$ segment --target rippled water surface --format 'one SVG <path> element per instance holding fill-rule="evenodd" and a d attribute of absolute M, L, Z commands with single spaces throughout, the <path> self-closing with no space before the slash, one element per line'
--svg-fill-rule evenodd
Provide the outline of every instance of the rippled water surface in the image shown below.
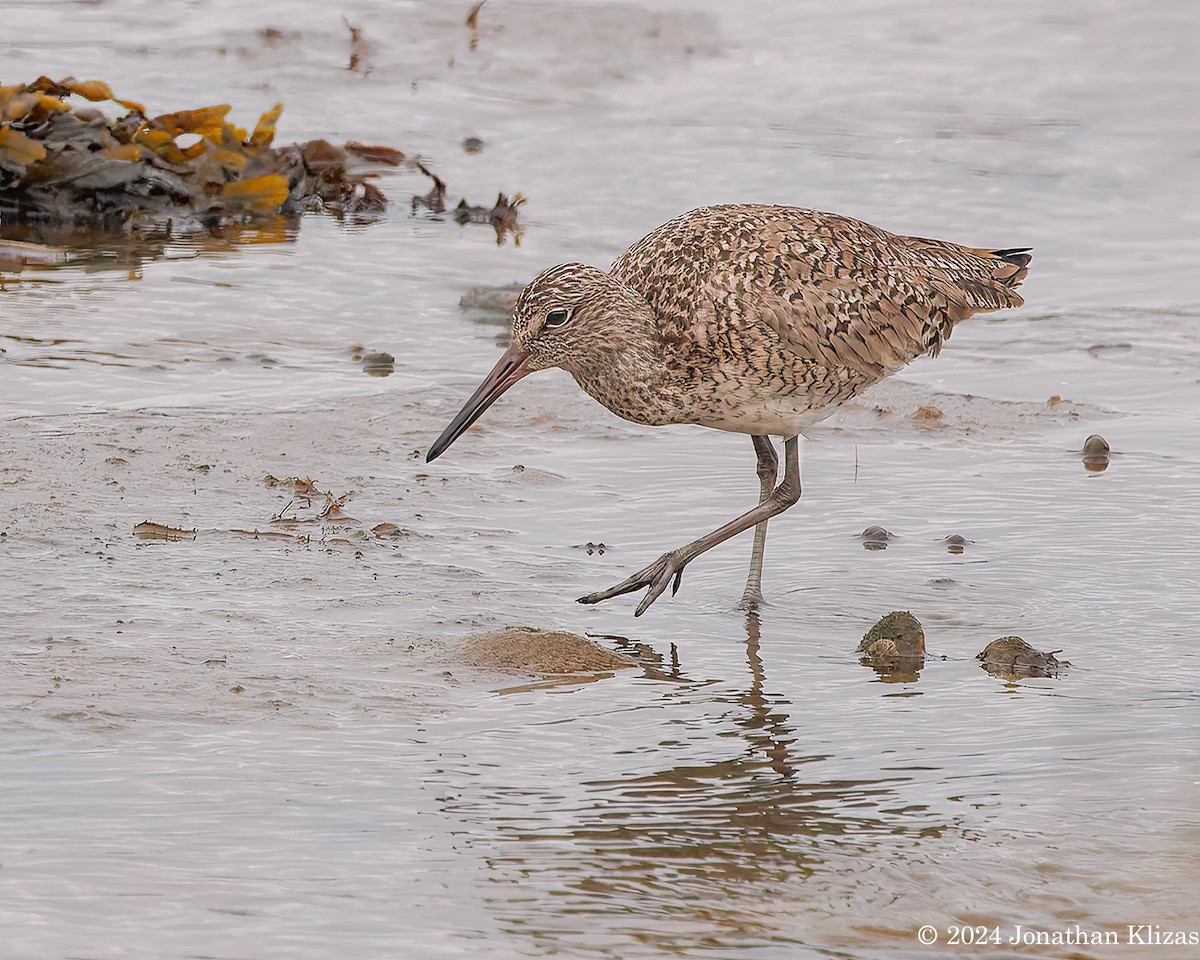
<path fill-rule="evenodd" d="M 951 924 L 1042 930 L 1200 929 L 1198 492 L 1200 387 L 1200 149 L 1195 136 L 1197 8 L 1191 3 L 795 4 L 486 3 L 472 41 L 465 3 L 113 3 L 8 3 L 2 81 L 95 76 L 158 111 L 229 101 L 242 125 L 282 99 L 281 139 L 383 142 L 424 157 L 458 195 L 487 205 L 499 191 L 525 195 L 521 244 L 408 209 L 429 184 L 409 171 L 384 174 L 390 216 L 368 227 L 311 215 L 289 231 L 126 247 L 101 238 L 69 243 L 65 263 L 0 260 L 0 657 L 0 957 L 915 957 L 928 955 L 1194 958 L 1197 946 L 945 946 Z M 681 591 L 634 621 L 629 597 L 589 609 L 571 602 L 745 509 L 758 491 L 748 439 L 690 428 L 645 429 L 615 419 L 558 373 L 529 378 L 432 466 L 419 457 L 495 359 L 503 319 L 458 304 L 471 288 L 521 282 L 560 259 L 604 264 L 654 225 L 695 205 L 728 200 L 774 201 L 840 211 L 900 232 L 1036 250 L 1023 310 L 973 319 L 946 346 L 810 433 L 801 505 L 770 525 L 762 622 L 736 612 L 750 544 L 739 538 L 689 566 Z M 510 623 L 571 630 L 638 654 L 640 666 L 593 682 L 549 685 L 462 666 L 456 646 L 470 632 Z M 909 609 L 924 623 L 930 655 L 916 678 L 884 680 L 854 654 L 867 627 L 892 609 Z M 1061 677 L 1007 682 L 987 675 L 974 656 L 990 640 L 1012 633 L 1073 663 Z M 340 524 L 329 517 L 264 476 L 307 478 L 342 502 Z M 1107 471 L 1086 471 L 1078 451 L 1093 432 L 1113 445 Z M 146 520 L 198 532 L 179 543 L 137 538 L 133 527 Z M 378 350 L 396 357 L 392 376 L 368 378 L 355 358 Z M 876 523 L 896 535 L 885 551 L 866 551 L 857 534 Z M 367 41 L 354 72 L 345 15 Z M 917 942 L 924 924 L 940 931 L 937 948 Z"/>

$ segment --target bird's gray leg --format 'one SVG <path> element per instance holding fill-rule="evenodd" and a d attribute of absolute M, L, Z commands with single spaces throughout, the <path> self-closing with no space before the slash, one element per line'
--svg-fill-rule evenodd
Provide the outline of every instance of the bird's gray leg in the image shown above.
<path fill-rule="evenodd" d="M 767 529 L 767 521 L 763 520 L 756 525 L 750 568 L 743 595 L 738 605 L 739 608 L 748 611 L 757 610 L 764 602 L 761 587 L 762 567 Z M 778 473 L 778 457 L 768 436 L 751 436 L 757 456 L 757 473 L 760 480 L 760 503 L 764 502 L 770 495 L 774 487 Z"/>
<path fill-rule="evenodd" d="M 665 554 L 653 563 L 611 588 L 579 598 L 578 602 L 592 604 L 634 591 L 644 586 L 649 589 L 635 612 L 635 616 L 640 616 L 664 591 L 674 577 L 673 591 L 677 591 L 683 570 L 687 563 L 714 546 L 785 511 L 800 499 L 801 491 L 797 436 L 785 439 L 785 469 L 783 479 L 767 498 L 749 511 L 703 537 Z"/>

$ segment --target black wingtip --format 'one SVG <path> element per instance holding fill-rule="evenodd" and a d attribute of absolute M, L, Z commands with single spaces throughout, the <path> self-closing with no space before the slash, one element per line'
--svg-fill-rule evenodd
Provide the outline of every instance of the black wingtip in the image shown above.
<path fill-rule="evenodd" d="M 1019 267 L 1023 268 L 1028 266 L 1032 259 L 1031 252 L 1032 248 L 1027 247 L 1025 248 L 1009 248 L 990 251 L 996 256 Z"/>

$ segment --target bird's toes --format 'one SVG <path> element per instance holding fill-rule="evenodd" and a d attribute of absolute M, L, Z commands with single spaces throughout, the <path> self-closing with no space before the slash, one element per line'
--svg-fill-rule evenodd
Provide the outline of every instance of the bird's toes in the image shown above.
<path fill-rule="evenodd" d="M 681 581 L 683 566 L 679 564 L 674 554 L 668 553 L 659 559 L 652 567 L 647 569 L 648 576 L 647 583 L 649 588 L 646 595 L 635 611 L 635 617 L 640 617 L 665 591 L 669 584 L 672 588 L 671 592 L 673 597 L 677 592 Z"/>
<path fill-rule="evenodd" d="M 643 577 L 644 571 L 629 577 L 612 587 L 586 595 L 577 599 L 577 602 L 584 604 L 595 604 L 636 590 L 646 585 L 648 581 Z"/>
<path fill-rule="evenodd" d="M 674 553 L 667 553 L 650 565 L 625 579 L 613 587 L 578 598 L 576 602 L 584 604 L 595 604 L 634 591 L 643 587 L 649 587 L 647 593 L 635 611 L 635 616 L 641 616 L 649 606 L 664 593 L 668 585 L 672 585 L 672 596 L 677 592 L 681 579 L 683 567 L 678 561 Z"/>
<path fill-rule="evenodd" d="M 614 591 L 614 587 L 610 589 L 596 592 L 577 598 L 576 602 L 582 604 L 595 604 L 611 598 L 617 595 Z"/>
<path fill-rule="evenodd" d="M 651 604 L 661 596 L 665 589 L 666 584 L 661 582 L 656 582 L 650 586 L 645 596 L 634 612 L 634 616 L 639 617 L 648 609 Z"/>

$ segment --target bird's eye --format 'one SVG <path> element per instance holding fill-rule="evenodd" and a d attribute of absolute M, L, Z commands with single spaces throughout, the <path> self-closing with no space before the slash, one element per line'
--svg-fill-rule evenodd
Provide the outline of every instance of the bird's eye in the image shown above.
<path fill-rule="evenodd" d="M 556 308 L 549 311 L 546 316 L 545 327 L 550 328 L 562 326 L 570 319 L 571 311 L 565 308 Z"/>

